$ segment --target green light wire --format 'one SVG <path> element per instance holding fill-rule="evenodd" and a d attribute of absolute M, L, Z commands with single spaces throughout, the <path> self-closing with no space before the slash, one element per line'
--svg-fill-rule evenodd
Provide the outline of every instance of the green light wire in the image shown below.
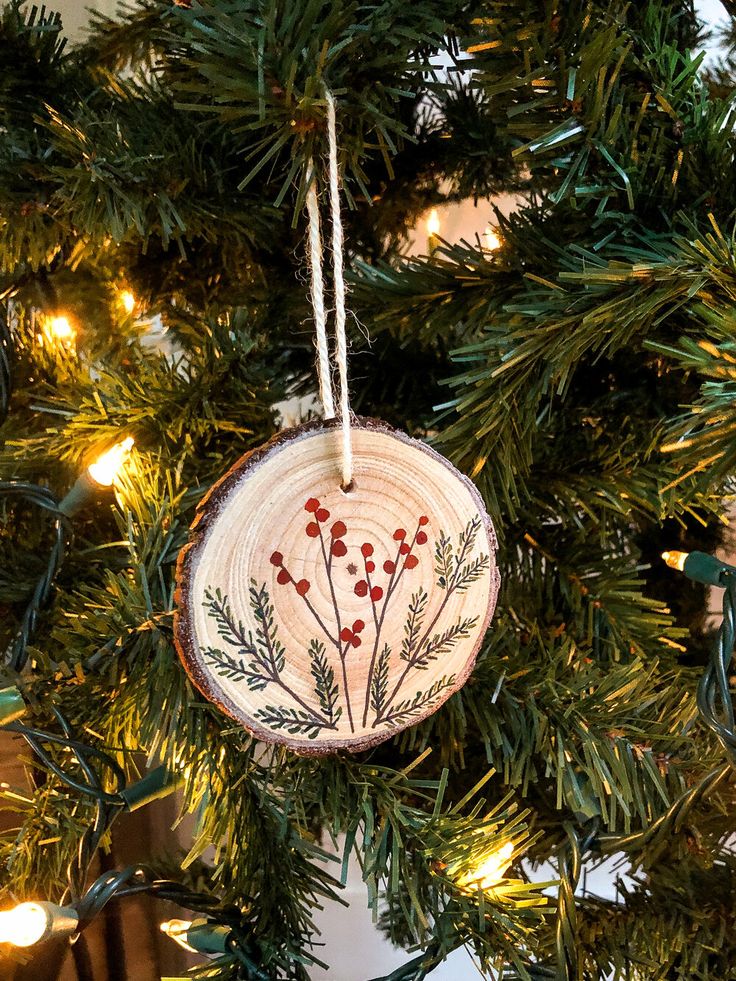
<path fill-rule="evenodd" d="M 10 498 L 17 497 L 50 513 L 53 518 L 54 541 L 48 557 L 46 568 L 36 584 L 31 598 L 24 613 L 18 633 L 10 646 L 7 661 L 11 669 L 19 673 L 27 663 L 28 657 L 27 647 L 37 628 L 41 611 L 49 601 L 53 589 L 53 585 L 63 562 L 71 534 L 69 519 L 58 510 L 58 502 L 49 489 L 42 486 L 20 481 L 0 482 L 0 497 Z"/>

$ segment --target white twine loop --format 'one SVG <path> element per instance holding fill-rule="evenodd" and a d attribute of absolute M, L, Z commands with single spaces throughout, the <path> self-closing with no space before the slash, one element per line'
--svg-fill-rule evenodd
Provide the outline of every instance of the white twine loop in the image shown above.
<path fill-rule="evenodd" d="M 328 180 L 332 238 L 331 242 L 335 314 L 335 348 L 334 353 L 339 379 L 339 412 L 342 440 L 342 486 L 345 491 L 351 487 L 353 462 L 347 363 L 345 283 L 344 277 L 343 233 L 340 209 L 340 194 L 337 149 L 335 105 L 332 94 L 326 91 L 328 147 Z M 323 253 L 319 207 L 314 169 L 310 160 L 306 204 L 309 220 L 309 258 L 311 278 L 310 287 L 314 315 L 320 396 L 326 420 L 335 418 L 335 400 L 328 342 L 324 298 L 324 281 L 322 269 Z"/>

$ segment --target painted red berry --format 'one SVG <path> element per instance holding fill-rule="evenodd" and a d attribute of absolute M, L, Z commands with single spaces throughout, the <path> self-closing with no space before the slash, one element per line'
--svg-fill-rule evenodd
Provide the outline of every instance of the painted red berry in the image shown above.
<path fill-rule="evenodd" d="M 356 648 L 360 646 L 361 644 L 361 640 L 359 636 L 353 634 L 352 639 L 352 646 Z"/>
<path fill-rule="evenodd" d="M 330 518 L 330 513 L 327 509 L 319 508 L 315 513 L 316 520 L 321 523 L 326 521 Z"/>
<path fill-rule="evenodd" d="M 403 542 L 399 549 L 400 554 L 407 555 L 411 550 L 409 543 Z"/>
<path fill-rule="evenodd" d="M 361 547 L 361 552 L 364 557 L 369 557 L 373 554 L 374 550 L 373 546 L 369 543 L 364 543 Z"/>
<path fill-rule="evenodd" d="M 341 557 L 347 554 L 347 548 L 344 542 L 339 539 L 337 539 L 332 542 L 331 551 L 334 556 Z"/>
<path fill-rule="evenodd" d="M 315 522 L 310 522 L 306 527 L 306 535 L 312 538 L 316 538 L 319 534 L 319 525 Z"/>
<path fill-rule="evenodd" d="M 305 579 L 301 579 L 296 585 L 296 589 L 297 593 L 301 596 L 305 596 L 310 589 L 310 585 L 309 581 Z"/>
<path fill-rule="evenodd" d="M 278 551 L 274 551 L 270 558 L 270 562 L 275 566 L 279 566 L 279 567 L 283 565 L 283 557 L 282 553 Z"/>
<path fill-rule="evenodd" d="M 429 523 L 429 519 L 426 515 L 422 515 L 419 519 L 419 525 L 421 526 L 425 526 Z"/>
<path fill-rule="evenodd" d="M 365 627 L 365 623 L 361 619 L 357 619 L 352 626 L 352 630 L 354 633 L 358 633 L 362 632 Z"/>
<path fill-rule="evenodd" d="M 419 531 L 416 536 L 416 540 L 417 544 L 422 545 L 427 542 L 427 536 L 425 532 Z"/>
<path fill-rule="evenodd" d="M 368 560 L 365 562 L 365 566 L 367 573 L 371 573 L 375 571 L 375 564 L 372 560 Z"/>
<path fill-rule="evenodd" d="M 408 569 L 412 569 L 417 566 L 419 561 L 418 557 L 413 555 L 408 555 L 405 561 L 405 567 Z"/>
<path fill-rule="evenodd" d="M 406 536 L 406 532 L 403 528 L 399 528 L 394 532 L 393 536 L 394 540 L 398 541 L 402 541 Z"/>
<path fill-rule="evenodd" d="M 374 586 L 370 592 L 370 596 L 371 600 L 375 603 L 381 599 L 383 595 L 383 591 L 382 587 L 378 586 Z"/>
<path fill-rule="evenodd" d="M 307 512 L 312 513 L 316 512 L 320 506 L 320 501 L 316 498 L 313 497 L 308 499 L 304 507 Z"/>
<path fill-rule="evenodd" d="M 332 537 L 337 539 L 345 536 L 347 531 L 346 525 L 342 521 L 338 520 L 332 526 L 331 531 Z"/>
<path fill-rule="evenodd" d="M 282 568 L 279 572 L 277 576 L 277 582 L 282 585 L 284 585 L 290 582 L 292 578 L 288 571 Z"/>
<path fill-rule="evenodd" d="M 389 574 L 394 574 L 396 567 L 394 561 L 388 560 L 384 562 L 383 567 L 384 571 Z"/>
<path fill-rule="evenodd" d="M 357 596 L 361 597 L 365 597 L 368 592 L 368 583 L 364 580 L 359 580 L 354 587 L 354 591 Z"/>
<path fill-rule="evenodd" d="M 345 642 L 350 642 L 353 637 L 353 633 L 349 627 L 343 627 L 340 634 L 340 639 Z"/>

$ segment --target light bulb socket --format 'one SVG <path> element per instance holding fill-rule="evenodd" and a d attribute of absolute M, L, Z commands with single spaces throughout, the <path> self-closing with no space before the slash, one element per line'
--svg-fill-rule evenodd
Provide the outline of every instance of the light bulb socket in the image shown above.
<path fill-rule="evenodd" d="M 47 922 L 46 931 L 39 942 L 43 942 L 55 938 L 69 936 L 77 932 L 79 923 L 79 917 L 75 909 L 71 907 L 63 907 L 47 902 L 41 902 L 36 905 L 43 908 L 47 915 Z"/>
<path fill-rule="evenodd" d="M 217 924 L 204 920 L 193 921 L 186 933 L 186 942 L 191 948 L 199 953 L 208 954 L 226 953 L 228 949 L 227 941 L 232 931 L 229 927 Z"/>
<path fill-rule="evenodd" d="M 167 936 L 184 949 L 192 953 L 215 954 L 227 953 L 228 949 L 228 940 L 232 932 L 231 928 L 220 924 L 214 921 L 201 918 L 194 921 L 187 921 L 176 919 L 161 924 L 161 929 Z"/>
<path fill-rule="evenodd" d="M 77 479 L 72 487 L 58 505 L 58 511 L 69 518 L 73 517 L 87 505 L 97 498 L 103 488 L 90 475 L 86 468 Z"/>
<path fill-rule="evenodd" d="M 52 939 L 70 936 L 78 931 L 79 917 L 74 907 L 62 907 L 49 902 L 30 901 L 22 903 L 14 908 L 0 912 L 0 941 L 19 948 L 27 948 Z"/>
<path fill-rule="evenodd" d="M 704 584 L 724 588 L 728 583 L 729 578 L 736 574 L 736 567 L 728 564 L 710 554 L 698 551 L 692 551 L 687 556 L 682 567 L 683 573 L 691 580 Z"/>
<path fill-rule="evenodd" d="M 0 725 L 7 725 L 21 718 L 26 713 L 26 704 L 19 690 L 14 686 L 9 686 L 4 688 L 0 689 Z"/>
<path fill-rule="evenodd" d="M 183 778 L 180 774 L 173 772 L 166 766 L 160 766 L 151 771 L 143 778 L 120 792 L 120 796 L 125 803 L 127 810 L 132 812 L 154 801 L 165 798 L 175 791 L 183 782 Z"/>

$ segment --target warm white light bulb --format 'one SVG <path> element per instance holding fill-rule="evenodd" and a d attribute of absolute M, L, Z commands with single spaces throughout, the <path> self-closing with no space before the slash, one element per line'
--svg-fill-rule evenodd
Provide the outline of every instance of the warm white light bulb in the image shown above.
<path fill-rule="evenodd" d="M 121 291 L 120 297 L 123 307 L 127 314 L 132 314 L 136 306 L 136 300 L 134 294 L 128 290 Z"/>
<path fill-rule="evenodd" d="M 458 884 L 464 888 L 481 889 L 485 891 L 491 890 L 499 884 L 510 864 L 514 849 L 513 842 L 508 842 L 493 852 L 477 867 L 463 874 L 458 880 Z"/>
<path fill-rule="evenodd" d="M 38 903 L 32 902 L 25 902 L 12 909 L 0 912 L 0 942 L 12 944 L 17 947 L 29 947 L 40 941 L 48 933 L 49 919 L 46 909 Z"/>
<path fill-rule="evenodd" d="M 674 550 L 672 551 L 666 551 L 662 553 L 662 558 L 668 567 L 675 569 L 681 572 L 684 570 L 684 565 L 690 553 Z"/>
<path fill-rule="evenodd" d="M 74 343 L 76 332 L 70 321 L 65 315 L 46 318 L 43 329 L 47 339 L 51 342 L 68 348 L 72 347 Z"/>
<path fill-rule="evenodd" d="M 103 454 L 93 463 L 89 466 L 88 471 L 93 480 L 102 486 L 111 486 L 122 468 L 134 444 L 134 437 L 128 437 Z"/>
<path fill-rule="evenodd" d="M 502 246 L 502 240 L 498 233 L 497 229 L 493 226 L 489 224 L 484 233 L 484 244 L 485 250 L 491 252 L 496 251 Z"/>
<path fill-rule="evenodd" d="M 197 951 L 187 943 L 187 934 L 193 922 L 179 919 L 174 919 L 160 923 L 160 930 L 184 949 L 191 952 L 196 953 Z"/>
<path fill-rule="evenodd" d="M 437 209 L 433 208 L 430 213 L 429 217 L 426 224 L 427 232 L 428 236 L 436 236 L 439 234 L 441 225 Z"/>

